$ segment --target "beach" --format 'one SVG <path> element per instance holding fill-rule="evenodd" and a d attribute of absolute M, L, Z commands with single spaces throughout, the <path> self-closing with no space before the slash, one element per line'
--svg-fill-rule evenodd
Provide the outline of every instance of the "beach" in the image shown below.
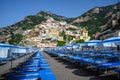
<path fill-rule="evenodd" d="M 83 67 L 80 66 L 80 64 L 70 62 L 70 61 L 63 59 L 59 57 L 55 57 L 50 55 L 46 53 L 43 53 L 44 56 L 46 60 L 50 65 L 52 71 L 55 75 L 57 79 L 58 80 L 118 80 L 117 76 L 115 75 L 101 74 L 97 73 L 99 72 L 94 72 L 93 70 L 87 69 Z"/>

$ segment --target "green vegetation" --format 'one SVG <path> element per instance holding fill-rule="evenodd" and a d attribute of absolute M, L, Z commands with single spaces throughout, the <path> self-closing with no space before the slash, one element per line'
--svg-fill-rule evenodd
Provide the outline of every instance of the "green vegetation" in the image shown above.
<path fill-rule="evenodd" d="M 73 25 L 81 26 L 86 27 L 86 28 L 88 31 L 90 36 L 91 36 L 97 32 L 101 31 L 99 27 L 105 24 L 106 21 L 102 20 L 104 21 L 94 20 L 87 20 L 89 21 L 78 23 L 74 23 Z"/>
<path fill-rule="evenodd" d="M 59 36 L 63 37 L 64 40 L 66 40 L 66 36 L 65 31 L 61 31 L 63 32 L 59 33 Z"/>
<path fill-rule="evenodd" d="M 52 38 L 48 38 L 44 39 L 50 41 Z"/>
<path fill-rule="evenodd" d="M 67 18 L 63 16 L 57 15 L 50 12 L 41 11 L 37 14 L 39 15 L 39 14 L 45 17 L 48 16 L 52 17 L 54 20 L 59 21 L 63 21 L 70 22 L 71 20 L 71 18 Z"/>
<path fill-rule="evenodd" d="M 65 46 L 66 42 L 64 41 L 57 41 L 57 46 Z"/>
<path fill-rule="evenodd" d="M 14 44 L 15 45 L 20 44 L 18 43 L 22 40 L 23 36 L 20 34 L 12 34 L 12 36 L 10 40 L 9 41 L 10 44 Z"/>
<path fill-rule="evenodd" d="M 73 31 L 77 29 L 70 27 L 65 30 L 68 30 Z"/>
<path fill-rule="evenodd" d="M 83 43 L 85 41 L 82 39 L 80 39 L 75 42 L 77 43 Z"/>
<path fill-rule="evenodd" d="M 44 21 L 45 21 L 47 20 L 43 17 L 35 16 L 27 16 L 23 21 L 19 22 L 12 26 L 14 26 L 21 27 L 23 30 L 32 29 L 36 26 L 35 25 L 39 24 Z"/>
<path fill-rule="evenodd" d="M 93 35 L 97 32 L 101 32 L 100 26 L 102 26 L 106 24 L 107 24 L 107 22 L 113 17 L 111 16 L 113 14 L 116 14 L 117 11 L 118 13 L 117 9 L 113 9 L 113 6 L 108 6 L 106 7 L 102 7 L 98 8 L 100 9 L 99 13 L 93 13 L 93 10 L 95 9 L 92 9 L 85 13 L 83 15 L 76 18 L 74 19 L 82 18 L 80 17 L 84 18 L 89 17 L 90 19 L 88 21 L 80 22 L 73 23 L 73 25 L 79 26 L 86 27 L 86 28 L 89 32 L 90 37 L 95 38 L 91 35 Z M 110 15 L 107 15 L 110 13 L 113 13 Z"/>

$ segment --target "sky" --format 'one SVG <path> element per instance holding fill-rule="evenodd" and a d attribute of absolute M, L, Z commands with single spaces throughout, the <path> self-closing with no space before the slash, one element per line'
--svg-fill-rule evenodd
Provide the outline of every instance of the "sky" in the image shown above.
<path fill-rule="evenodd" d="M 56 14 L 70 18 L 74 18 L 79 16 L 91 9 L 97 6 L 99 7 L 106 6 L 118 3 L 119 1 L 120 3 L 120 0 L 0 0 L 0 27 L 4 27 L 9 26 L 15 23 L 20 21 L 26 17 L 26 16 L 30 15 L 34 15 L 41 11 L 41 10 L 45 11 L 49 11 Z"/>

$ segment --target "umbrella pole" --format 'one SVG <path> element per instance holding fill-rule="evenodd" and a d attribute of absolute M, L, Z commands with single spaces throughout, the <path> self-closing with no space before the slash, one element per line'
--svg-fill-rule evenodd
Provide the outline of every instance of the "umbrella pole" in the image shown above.
<path fill-rule="evenodd" d="M 12 71 L 12 52 L 10 48 L 8 51 L 8 52 L 10 56 L 10 68 L 9 69 L 11 73 Z"/>
<path fill-rule="evenodd" d="M 11 71 L 12 69 L 12 56 L 11 58 Z"/>
<path fill-rule="evenodd" d="M 10 70 L 12 73 L 12 53 L 10 53 L 11 55 L 10 66 Z"/>

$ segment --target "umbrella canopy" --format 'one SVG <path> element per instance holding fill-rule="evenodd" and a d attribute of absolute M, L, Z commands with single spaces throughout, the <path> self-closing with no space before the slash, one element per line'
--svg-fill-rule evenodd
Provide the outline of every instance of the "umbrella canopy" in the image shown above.
<path fill-rule="evenodd" d="M 8 58 L 9 57 L 11 52 L 10 51 L 11 48 L 16 48 L 16 46 L 5 44 L 0 44 L 0 58 Z"/>
<path fill-rule="evenodd" d="M 92 40 L 82 43 L 85 44 L 87 46 L 93 46 L 102 42 L 101 40 Z"/>
<path fill-rule="evenodd" d="M 0 43 L 0 58 L 6 58 L 10 57 L 11 53 L 27 53 L 28 49 L 29 48 L 26 48 L 19 46 L 12 45 Z"/>
<path fill-rule="evenodd" d="M 109 42 L 120 42 L 120 37 L 114 37 L 107 39 L 103 40 L 104 43 Z"/>
<path fill-rule="evenodd" d="M 28 49 L 19 47 L 17 48 L 11 48 L 11 52 L 14 53 L 26 53 L 28 51 L 26 50 Z"/>
<path fill-rule="evenodd" d="M 72 46 L 73 48 L 77 48 L 81 46 L 78 44 L 73 44 Z"/>
<path fill-rule="evenodd" d="M 64 47 L 67 49 L 70 49 L 74 46 L 71 45 L 69 45 Z"/>
<path fill-rule="evenodd" d="M 8 57 L 9 49 L 10 48 L 6 48 L 0 47 L 0 58 L 7 58 Z"/>
<path fill-rule="evenodd" d="M 103 45 L 106 46 L 117 47 L 115 46 L 120 45 L 120 37 L 114 37 L 107 39 L 103 40 Z"/>

